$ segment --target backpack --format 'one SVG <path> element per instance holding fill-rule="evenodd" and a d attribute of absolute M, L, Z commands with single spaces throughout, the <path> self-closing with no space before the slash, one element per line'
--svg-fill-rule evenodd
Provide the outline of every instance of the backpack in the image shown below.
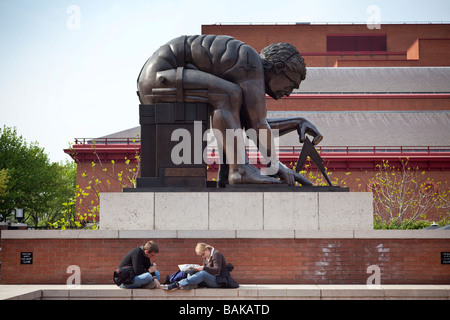
<path fill-rule="evenodd" d="M 169 276 L 166 276 L 166 280 L 165 280 L 164 284 L 170 284 L 183 279 L 187 278 L 187 273 L 182 271 L 178 271 Z"/>
<path fill-rule="evenodd" d="M 224 288 L 238 288 L 239 284 L 232 278 L 230 272 L 234 271 L 234 266 L 230 263 L 228 263 L 226 267 L 222 269 L 220 274 L 216 276 L 216 282 L 219 287 Z"/>
<path fill-rule="evenodd" d="M 128 267 L 124 267 L 116 269 L 113 274 L 113 280 L 116 285 L 119 286 L 122 284 L 132 284 L 134 281 L 135 274 L 134 272 L 134 268 L 131 266 L 126 266 Z"/>

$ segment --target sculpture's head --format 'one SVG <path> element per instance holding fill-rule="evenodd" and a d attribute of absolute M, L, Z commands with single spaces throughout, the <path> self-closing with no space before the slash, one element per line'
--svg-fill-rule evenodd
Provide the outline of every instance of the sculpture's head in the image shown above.
<path fill-rule="evenodd" d="M 266 93 L 274 99 L 278 99 L 284 96 L 288 96 L 292 93 L 293 89 L 299 88 L 301 81 L 305 79 L 306 75 L 306 66 L 304 60 L 295 47 L 288 43 L 276 43 L 268 46 L 261 51 L 260 56 L 263 62 L 265 77 L 265 87 Z"/>

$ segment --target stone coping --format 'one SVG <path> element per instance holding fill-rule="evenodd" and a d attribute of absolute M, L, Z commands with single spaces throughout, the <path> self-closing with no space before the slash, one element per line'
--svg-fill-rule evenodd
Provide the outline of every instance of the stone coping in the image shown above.
<path fill-rule="evenodd" d="M 397 299 L 417 299 L 450 300 L 450 285 L 381 285 L 377 286 L 357 285 L 322 285 L 276 284 L 272 285 L 244 284 L 237 289 L 218 289 L 206 288 L 187 290 L 176 290 L 122 289 L 114 285 L 86 285 L 70 288 L 66 285 L 0 285 L 0 300 L 107 300 L 111 299 L 130 300 L 142 300 L 146 299 L 159 300 L 212 300 L 216 299 L 225 300 L 265 300 L 287 300 L 292 299 L 315 300 L 369 299 L 374 300 Z"/>
<path fill-rule="evenodd" d="M 450 239 L 450 230 L 353 230 L 341 231 L 319 230 L 210 230 L 1 230 L 1 239 L 122 239 L 145 238 L 153 239 L 162 238 L 177 238 L 184 239 L 188 238 L 229 239 L 242 239 L 246 238 L 265 239 L 371 239 Z"/>

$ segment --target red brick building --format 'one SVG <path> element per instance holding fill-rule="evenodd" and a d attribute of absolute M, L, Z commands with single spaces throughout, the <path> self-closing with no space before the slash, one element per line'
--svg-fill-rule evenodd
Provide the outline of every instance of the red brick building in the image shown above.
<path fill-rule="evenodd" d="M 334 180 L 350 187 L 352 191 L 366 190 L 366 183 L 383 159 L 399 165 L 401 160 L 408 159 L 409 164 L 425 172 L 423 179 L 433 179 L 445 189 L 450 178 L 450 50 L 450 24 L 382 24 L 379 29 L 368 29 L 366 25 L 348 24 L 224 25 L 202 25 L 202 34 L 227 34 L 247 43 L 258 51 L 273 42 L 288 42 L 296 46 L 305 59 L 307 67 L 307 77 L 298 90 L 294 91 L 291 96 L 276 101 L 267 97 L 268 117 L 306 117 L 318 127 L 325 137 L 318 147 Z M 100 191 L 118 191 L 125 185 L 132 185 L 133 181 L 128 181 L 126 177 L 134 177 L 135 156 L 140 150 L 139 140 L 140 126 L 96 139 L 95 149 L 89 140 L 76 140 L 72 150 L 66 152 L 75 152 L 78 163 L 78 183 L 83 190 L 95 188 Z M 279 159 L 289 166 L 294 166 L 301 148 L 295 132 L 279 138 Z M 217 166 L 211 165 L 207 176 L 211 180 L 217 175 Z M 95 196 L 91 194 L 82 205 L 96 206 Z M 448 214 L 448 210 L 439 211 L 430 218 L 437 220 Z"/>
<path fill-rule="evenodd" d="M 275 24 L 259 25 L 219 24 L 202 26 L 202 34 L 220 34 L 229 35 L 249 44 L 259 52 L 263 48 L 271 43 L 282 42 L 289 42 L 298 49 L 304 58 L 308 67 L 382 67 L 450 66 L 450 58 L 448 51 L 450 44 L 450 30 L 448 24 L 404 24 L 386 24 L 380 25 L 380 29 L 370 29 L 364 24 Z"/>

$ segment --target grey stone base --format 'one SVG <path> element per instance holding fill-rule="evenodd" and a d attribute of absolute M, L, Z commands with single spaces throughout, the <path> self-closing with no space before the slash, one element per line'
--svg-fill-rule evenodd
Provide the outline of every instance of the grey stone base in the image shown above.
<path fill-rule="evenodd" d="M 119 193 L 102 193 L 100 197 L 100 229 L 106 230 L 261 230 L 373 230 L 373 216 L 372 193 L 368 192 L 218 192 L 121 192 Z"/>

